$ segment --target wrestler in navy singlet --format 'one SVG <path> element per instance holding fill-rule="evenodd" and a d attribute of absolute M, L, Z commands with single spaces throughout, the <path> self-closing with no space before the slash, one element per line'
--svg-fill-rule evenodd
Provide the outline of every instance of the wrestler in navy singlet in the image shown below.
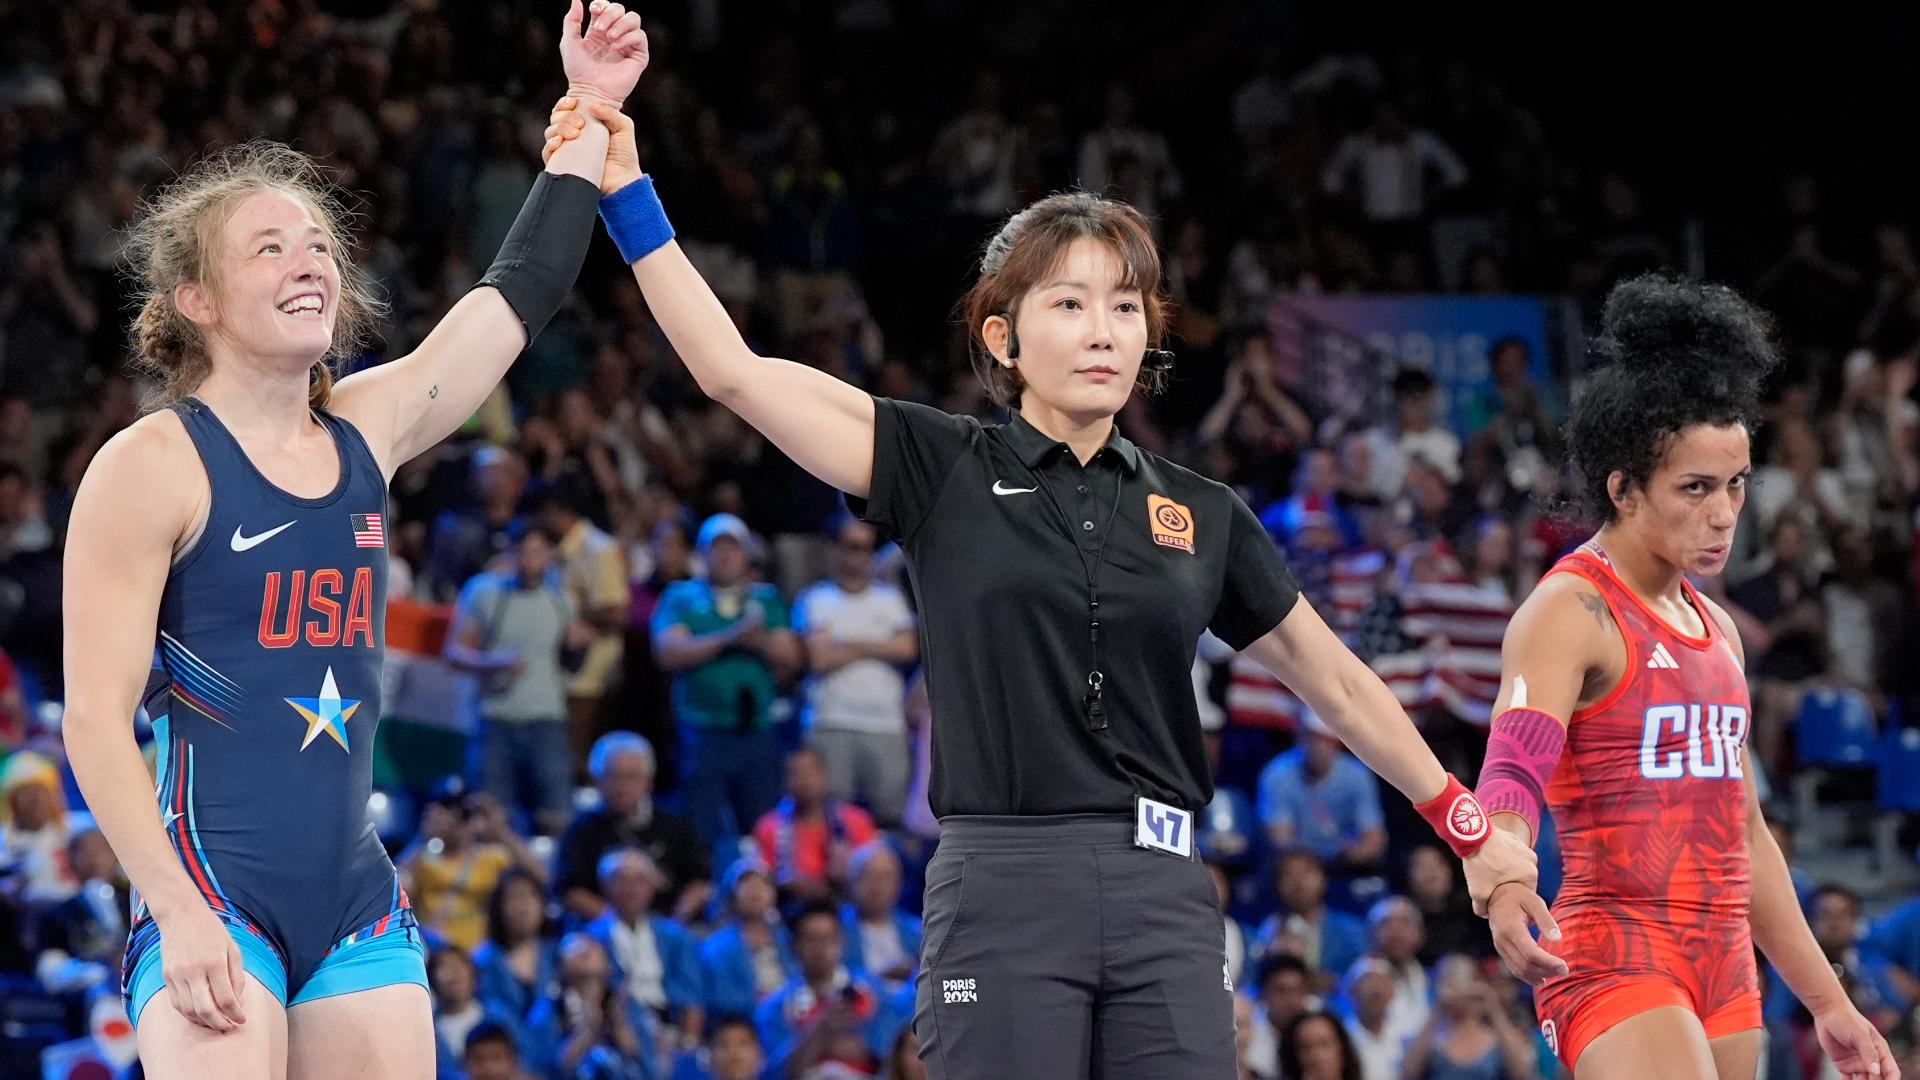
<path fill-rule="evenodd" d="M 204 533 L 172 566 L 160 606 L 157 662 L 163 671 L 155 725 L 159 800 L 166 833 L 205 901 L 235 933 L 252 970 L 285 1003 L 366 988 L 366 975 L 309 988 L 335 951 L 397 933 L 418 948 L 414 919 L 367 811 L 380 695 L 388 557 L 385 539 L 386 486 L 380 468 L 356 428 L 333 414 L 315 412 L 336 447 L 340 476 L 332 493 L 301 499 L 275 487 L 251 464 L 238 442 L 205 404 L 189 399 L 173 407 L 197 447 L 212 489 Z M 157 927 L 137 900 L 123 981 L 135 1016 L 158 986 Z M 280 969 L 264 971 L 267 951 Z"/>

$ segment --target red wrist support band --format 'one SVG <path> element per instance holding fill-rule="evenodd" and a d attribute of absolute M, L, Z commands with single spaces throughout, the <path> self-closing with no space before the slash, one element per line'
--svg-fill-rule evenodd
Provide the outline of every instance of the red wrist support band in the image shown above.
<path fill-rule="evenodd" d="M 1537 839 L 1547 784 L 1558 766 L 1566 741 L 1567 727 L 1550 714 L 1531 708 L 1508 709 L 1492 722 L 1487 753 L 1476 792 L 1487 813 L 1512 812 L 1527 820 L 1532 836 Z"/>
<path fill-rule="evenodd" d="M 1456 777 L 1449 773 L 1447 786 L 1436 798 L 1414 806 L 1440 837 L 1447 842 L 1457 856 L 1463 859 L 1471 857 L 1490 835 L 1489 817 L 1479 801 Z"/>

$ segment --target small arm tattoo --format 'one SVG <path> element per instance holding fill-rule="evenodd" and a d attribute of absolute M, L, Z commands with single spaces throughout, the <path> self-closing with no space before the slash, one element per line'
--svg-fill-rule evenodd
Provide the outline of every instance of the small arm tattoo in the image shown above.
<path fill-rule="evenodd" d="M 436 383 L 429 388 L 427 395 L 430 399 L 437 398 L 438 392 L 438 387 Z"/>
<path fill-rule="evenodd" d="M 1610 610 L 1604 599 L 1594 593 L 1579 591 L 1576 595 L 1581 603 L 1604 629 L 1613 629 L 1614 623 Z"/>

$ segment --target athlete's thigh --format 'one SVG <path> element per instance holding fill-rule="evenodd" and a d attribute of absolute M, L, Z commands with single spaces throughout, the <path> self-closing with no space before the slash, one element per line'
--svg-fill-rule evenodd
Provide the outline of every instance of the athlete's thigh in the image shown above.
<path fill-rule="evenodd" d="M 288 1010 L 288 1080 L 412 1080 L 433 1075 L 435 1059 L 434 1033 L 429 995 L 424 987 L 408 982 L 303 1002 Z"/>
<path fill-rule="evenodd" d="M 147 1080 L 200 1080 L 207 1077 L 263 1077 L 285 1080 L 289 1029 L 285 1012 L 271 991 L 250 975 L 243 980 L 240 1003 L 246 1022 L 232 1032 L 217 1032 L 192 1022 L 176 1010 L 165 988 L 153 996 L 142 1011 L 136 1034 L 138 1052 Z"/>
<path fill-rule="evenodd" d="M 1709 1043 L 1719 1080 L 1755 1080 L 1764 1043 L 1763 1031 L 1757 1027 L 1713 1038 Z"/>
<path fill-rule="evenodd" d="M 1652 1076 L 1664 1080 L 1716 1080 L 1721 1075 L 1699 1018 L 1690 1010 L 1676 1006 L 1666 1006 L 1635 1014 L 1592 1039 L 1581 1052 L 1575 1069 L 1575 1080 L 1645 1080 Z"/>

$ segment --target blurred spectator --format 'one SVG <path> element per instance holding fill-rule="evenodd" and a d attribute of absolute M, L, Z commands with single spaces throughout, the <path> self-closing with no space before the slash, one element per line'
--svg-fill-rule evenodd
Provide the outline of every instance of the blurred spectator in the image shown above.
<path fill-rule="evenodd" d="M 1260 773 L 1258 811 L 1272 845 L 1281 851 L 1299 848 L 1318 856 L 1332 877 L 1344 877 L 1373 870 L 1385 849 L 1385 834 L 1377 781 L 1373 774 L 1346 750 L 1317 717 L 1303 711 L 1303 744 L 1277 757 Z"/>
<path fill-rule="evenodd" d="M 1167 204 L 1181 197 L 1183 183 L 1164 136 L 1159 131 L 1141 125 L 1136 118 L 1135 93 L 1122 82 L 1109 83 L 1106 93 L 1106 111 L 1102 126 L 1087 133 L 1081 140 L 1078 156 L 1077 184 L 1084 190 L 1106 193 L 1129 202 L 1150 220 L 1161 220 Z"/>
<path fill-rule="evenodd" d="M 1279 1046 L 1279 1074 L 1287 1080 L 1362 1080 L 1360 1061 L 1347 1033 L 1338 1018 L 1321 1009 L 1295 1016 L 1281 1032 Z"/>
<path fill-rule="evenodd" d="M 1816 586 L 1817 576 L 1811 569 L 1806 526 L 1798 515 L 1784 513 L 1775 520 L 1766 545 L 1767 552 L 1750 576 L 1725 586 L 1725 605 L 1740 630 L 1753 689 L 1753 723 L 1749 751 L 1771 769 L 1784 768 L 1783 739 L 1806 683 L 1825 673 L 1829 662 L 1825 613 Z"/>
<path fill-rule="evenodd" d="M 839 523 L 830 565 L 832 576 L 809 587 L 795 599 L 793 627 L 805 643 L 810 674 L 806 689 L 808 740 L 825 761 L 832 793 L 838 799 L 865 803 L 882 826 L 897 826 L 902 820 L 912 761 L 906 735 L 904 667 L 918 659 L 916 621 L 901 591 L 874 578 L 878 534 L 872 526 L 849 517 Z"/>
<path fill-rule="evenodd" d="M 1862 904 L 1858 895 L 1844 886 L 1824 885 L 1815 890 L 1808 908 L 1808 918 L 1814 937 L 1858 1010 L 1884 1032 L 1894 1030 L 1914 1003 L 1900 987 L 1896 966 L 1877 950 L 1862 947 L 1864 932 Z M 1804 1032 L 1811 1027 L 1811 1017 L 1787 989 L 1778 972 L 1769 966 L 1768 975 L 1771 986 L 1765 1007 L 1769 1021 L 1788 1021 Z"/>
<path fill-rule="evenodd" d="M 589 757 L 589 771 L 600 794 L 600 806 L 577 815 L 561 839 L 557 857 L 557 892 L 569 911 L 584 921 L 599 917 L 606 901 L 597 891 L 598 862 L 609 851 L 624 847 L 644 851 L 666 877 L 656 907 L 686 925 L 699 921 L 711 896 L 712 856 L 686 819 L 656 807 L 653 796 L 657 764 L 652 746 L 643 736 L 616 730 L 597 740 Z"/>
<path fill-rule="evenodd" d="M 617 683 L 622 668 L 623 632 L 630 598 L 625 559 L 616 541 L 585 516 L 586 498 L 577 479 L 571 478 L 542 494 L 537 506 L 542 524 L 557 538 L 554 555 L 560 570 L 561 583 L 578 618 L 589 629 L 569 638 L 562 665 L 570 675 L 566 685 L 568 727 L 576 761 L 583 759 L 600 732 L 602 701 Z"/>
<path fill-rule="evenodd" d="M 523 1067 L 519 1047 L 512 1029 L 496 1022 L 483 1020 L 468 1032 L 462 1059 L 466 1080 L 533 1080 Z"/>
<path fill-rule="evenodd" d="M 701 964 L 706 976 L 707 1010 L 711 1015 L 753 1016 L 759 1002 L 785 984 L 794 963 L 788 932 L 777 918 L 775 889 L 769 871 L 756 859 L 742 859 L 731 865 L 720 883 L 723 909 L 720 927 L 701 944 Z"/>
<path fill-rule="evenodd" d="M 1024 133 L 1008 119 L 1003 108 L 1001 79 L 989 69 L 981 68 L 973 75 L 968 106 L 942 129 L 933 141 L 929 171 L 935 182 L 946 190 L 948 210 L 960 219 L 955 230 L 970 237 L 978 234 L 985 223 L 1002 218 L 1015 207 L 1016 193 L 1013 186 L 1014 160 Z"/>
<path fill-rule="evenodd" d="M 910 981 L 919 964 L 923 931 L 921 919 L 901 910 L 903 871 L 898 856 L 883 838 L 859 846 L 849 859 L 850 899 L 842 909 L 846 964 L 852 974 L 890 985 Z"/>
<path fill-rule="evenodd" d="M 471 794 L 455 779 L 438 792 L 423 813 L 419 836 L 398 861 L 399 872 L 420 924 L 431 933 L 467 952 L 479 947 L 487 933 L 487 911 L 497 884 L 508 867 L 516 867 L 543 885 L 547 876 L 546 865 L 511 828 L 499 803 L 486 794 Z"/>
<path fill-rule="evenodd" d="M 8 463 L 0 463 L 0 562 L 13 557 L 16 553 L 44 551 L 53 543 L 53 534 L 46 520 L 44 496 L 40 485 L 19 467 Z"/>
<path fill-rule="evenodd" d="M 598 868 L 601 891 L 608 901 L 608 909 L 585 928 L 599 942 L 613 961 L 616 980 L 645 1018 L 644 1031 L 661 1033 L 647 1040 L 656 1047 L 689 1048 L 698 1044 L 704 1020 L 703 985 L 697 943 L 677 921 L 654 913 L 654 900 L 663 878 L 647 854 L 624 847 L 603 855 Z"/>
<path fill-rule="evenodd" d="M 786 797 L 757 821 L 752 831 L 761 858 L 773 871 L 775 883 L 784 894 L 811 901 L 832 899 L 846 894 L 850 858 L 854 850 L 872 841 L 877 833 L 871 818 L 864 810 L 835 798 L 829 788 L 826 764 L 821 754 L 807 747 L 789 754 L 786 764 Z"/>
<path fill-rule="evenodd" d="M 527 1055 L 549 1075 L 564 1080 L 644 1080 L 649 1071 L 642 1062 L 647 1050 L 642 1040 L 639 1009 L 617 983 L 612 963 L 600 942 L 587 933 L 571 933 L 561 940 L 560 978 L 554 991 L 537 1003 L 527 1026 L 540 1034 L 540 1053 Z"/>
<path fill-rule="evenodd" d="M 1350 1012 L 1345 1025 L 1363 1080 L 1400 1080 L 1410 1033 L 1390 1026 L 1388 1013 L 1395 991 L 1392 971 L 1384 961 L 1370 956 L 1356 961 L 1343 978 L 1341 994 Z"/>
<path fill-rule="evenodd" d="M 102 834 L 93 827 L 76 830 L 68 845 L 68 862 L 80 884 L 74 896 L 42 910 L 38 918 L 36 972 L 43 986 L 57 994 L 116 984 L 126 941 L 131 897 L 117 858 Z"/>
<path fill-rule="evenodd" d="M 527 524 L 521 505 L 528 481 L 526 464 L 514 451 L 487 445 L 474 452 L 471 465 L 475 504 L 441 512 L 428 533 L 428 556 L 421 576 L 434 599 L 453 599 L 465 584 L 511 551 L 518 542 Z"/>
<path fill-rule="evenodd" d="M 1448 957 L 1439 964 L 1436 1006 L 1424 1026 L 1408 1047 L 1402 1073 L 1405 1080 L 1532 1080 L 1538 1075 L 1531 1036 L 1513 1024 L 1499 995 L 1475 969 L 1473 961 L 1465 957 Z"/>
<path fill-rule="evenodd" d="M 827 164 L 825 138 L 817 122 L 799 124 L 784 164 L 773 172 L 769 188 L 767 243 L 780 331 L 788 340 L 798 336 L 816 314 L 830 312 L 858 293 L 850 273 L 857 263 L 857 217 L 841 173 Z"/>
<path fill-rule="evenodd" d="M 21 397 L 39 407 L 77 404 L 93 380 L 88 377 L 88 340 L 99 320 L 99 312 L 88 284 L 71 273 L 60 230 L 52 220 L 23 218 L 11 231 L 7 263 L 0 271 L 0 340 L 6 347 L 0 354 L 0 394 Z"/>
<path fill-rule="evenodd" d="M 53 904 L 72 898 L 80 885 L 67 859 L 72 825 L 57 766 L 40 754 L 23 751 L 12 754 L 0 770 L 0 839 L 4 840 L 4 874 L 17 876 L 11 885 L 17 896 L 30 904 Z"/>
<path fill-rule="evenodd" d="M 1471 902 L 1455 873 L 1455 859 L 1446 850 L 1430 844 L 1421 844 L 1410 853 L 1406 867 L 1407 895 L 1421 913 L 1425 944 L 1419 955 L 1423 964 L 1432 964 L 1446 954 L 1462 954 L 1482 958 L 1490 957 L 1493 952 L 1488 922 L 1473 913 Z"/>
<path fill-rule="evenodd" d="M 1273 870 L 1280 907 L 1257 928 L 1252 948 L 1256 959 L 1280 952 L 1299 957 L 1313 974 L 1314 989 L 1323 994 L 1331 992 L 1342 976 L 1367 949 L 1367 928 L 1363 921 L 1347 913 L 1331 910 L 1326 906 L 1327 878 L 1318 857 L 1310 851 L 1296 849 L 1283 852 Z"/>
<path fill-rule="evenodd" d="M 1498 340 L 1487 350 L 1491 385 L 1466 403 L 1464 428 L 1468 436 L 1490 442 L 1501 450 L 1501 457 L 1512 468 L 1539 465 L 1541 457 L 1557 450 L 1557 437 L 1562 411 L 1532 375 L 1533 354 L 1525 340 L 1510 337 Z M 1530 464 L 1521 462 L 1515 458 L 1529 448 L 1533 451 Z M 1531 490 L 1532 483 L 1515 483 L 1524 490 Z"/>
<path fill-rule="evenodd" d="M 721 1017 L 712 1025 L 705 1046 L 696 1051 L 684 1052 L 677 1062 L 671 1080 L 763 1080 L 766 1061 L 758 1032 L 751 1020 L 737 1016 Z"/>
<path fill-rule="evenodd" d="M 1201 420 L 1194 437 L 1200 445 L 1218 446 L 1227 452 L 1232 472 L 1216 477 L 1236 488 L 1252 489 L 1251 503 L 1258 506 L 1282 492 L 1270 489 L 1294 472 L 1297 454 L 1312 441 L 1313 419 L 1276 380 L 1276 364 L 1271 333 L 1261 327 L 1244 332 L 1230 348 L 1230 357 L 1219 397 Z"/>
<path fill-rule="evenodd" d="M 1920 371 L 1920 348 L 1910 331 L 1899 335 L 1898 344 L 1884 343 L 1874 350 L 1861 349 L 1847 358 L 1842 391 L 1831 416 L 1837 444 L 1837 467 L 1847 487 L 1850 505 L 1868 507 L 1875 531 L 1891 531 L 1900 527 L 1915 491 L 1920 491 L 1920 447 L 1916 447 L 1916 433 L 1920 431 L 1920 406 L 1912 396 Z"/>
<path fill-rule="evenodd" d="M 1402 109 L 1392 101 L 1382 100 L 1375 105 L 1371 126 L 1344 138 L 1325 165 L 1321 184 L 1326 194 L 1352 198 L 1383 250 L 1410 252 L 1423 259 L 1430 256 L 1418 226 L 1429 211 L 1432 195 L 1465 184 L 1468 170 L 1451 148 L 1430 132 L 1409 126 Z"/>
<path fill-rule="evenodd" d="M 512 812 L 528 811 L 538 832 L 556 836 L 566 822 L 571 765 L 568 747 L 565 653 L 590 641 L 593 631 L 581 621 L 553 563 L 555 538 L 545 527 L 528 528 L 517 544 L 517 563 L 511 571 L 482 573 L 464 588 L 445 649 L 449 663 L 480 678 L 481 770 L 484 789 Z"/>
<path fill-rule="evenodd" d="M 1861 951 L 1881 957 L 1888 962 L 1887 979 L 1908 1002 L 1920 1003 L 1920 897 L 1902 901 L 1873 920 L 1869 933 L 1860 942 Z"/>
<path fill-rule="evenodd" d="M 1279 1080 L 1279 1042 L 1281 1032 L 1297 1017 L 1320 1006 L 1320 999 L 1311 992 L 1311 976 L 1306 966 L 1298 957 L 1283 953 L 1276 953 L 1263 958 L 1257 969 L 1254 986 L 1258 1001 L 1250 1027 L 1251 1034 L 1242 1058 L 1256 1075 L 1264 1080 Z"/>
<path fill-rule="evenodd" d="M 1820 439 L 1811 422 L 1796 418 L 1776 426 L 1771 432 L 1776 460 L 1755 470 L 1751 478 L 1748 506 L 1754 535 L 1766 537 L 1782 513 L 1794 513 L 1809 530 L 1809 542 L 1817 564 L 1829 549 L 1828 536 L 1845 527 L 1867 528 L 1867 503 L 1850 501 L 1839 471 L 1825 467 Z"/>
<path fill-rule="evenodd" d="M 520 1023 L 525 1021 L 539 995 L 558 978 L 558 927 L 549 915 L 546 895 L 539 877 L 517 866 L 502 873 L 489 900 L 487 911 L 487 937 L 474 952 L 478 996 L 485 1007 Z"/>
<path fill-rule="evenodd" d="M 739 517 L 723 513 L 709 518 L 700 528 L 696 547 L 707 563 L 705 576 L 667 586 L 652 618 L 653 650 L 662 667 L 674 673 L 673 704 L 681 741 L 684 806 L 696 829 L 716 852 L 728 846 L 778 801 L 777 745 L 769 712 L 782 677 L 801 668 L 801 648 L 789 625 L 786 605 L 773 586 L 751 581 L 748 546 L 752 537 Z"/>
<path fill-rule="evenodd" d="M 794 979 L 760 1005 L 755 1016 L 774 1076 L 801 1076 L 822 1061 L 837 1061 L 873 1075 L 906 1018 L 895 1016 L 890 1000 L 880 987 L 848 972 L 843 962 L 843 938 L 840 917 L 830 905 L 811 903 L 801 908 L 789 922 L 798 967 Z"/>
<path fill-rule="evenodd" d="M 512 1032 L 511 1019 L 491 1012 L 478 998 L 476 972 L 468 953 L 458 946 L 448 945 L 434 949 L 428 960 L 429 983 L 433 999 L 438 1071 L 442 1077 L 459 1076 L 469 1034 L 483 1023 L 492 1023 Z"/>
<path fill-rule="evenodd" d="M 1392 380 L 1395 419 L 1366 432 L 1370 465 L 1365 484 L 1376 497 L 1391 498 L 1404 488 L 1410 464 L 1415 458 L 1426 462 L 1438 470 L 1444 482 L 1450 485 L 1461 477 L 1461 443 L 1456 434 L 1435 424 L 1439 388 L 1430 374 L 1417 368 L 1403 368 Z"/>
<path fill-rule="evenodd" d="M 1887 683 L 1899 637 L 1901 601 L 1897 587 L 1873 574 L 1873 550 L 1865 533 L 1849 528 L 1834 536 L 1834 570 L 1820 589 L 1820 602 L 1826 614 L 1825 636 L 1832 664 L 1831 674 L 1839 685 L 1870 691 Z"/>
<path fill-rule="evenodd" d="M 1338 458 L 1333 450 L 1319 446 L 1301 454 L 1290 495 L 1260 511 L 1261 522 L 1282 546 L 1292 549 L 1302 531 L 1311 527 L 1334 529 L 1336 549 L 1356 546 L 1362 541 L 1359 522 L 1340 502 L 1338 496 Z"/>
<path fill-rule="evenodd" d="M 1407 1034 L 1424 1028 L 1430 1014 L 1432 998 L 1427 970 L 1417 960 L 1424 943 L 1423 923 L 1418 908 L 1404 897 L 1391 896 L 1378 901 L 1369 912 L 1368 920 L 1372 937 L 1371 955 L 1385 962 L 1393 978 L 1394 992 L 1389 1006 L 1387 1023 L 1390 1028 Z"/>

